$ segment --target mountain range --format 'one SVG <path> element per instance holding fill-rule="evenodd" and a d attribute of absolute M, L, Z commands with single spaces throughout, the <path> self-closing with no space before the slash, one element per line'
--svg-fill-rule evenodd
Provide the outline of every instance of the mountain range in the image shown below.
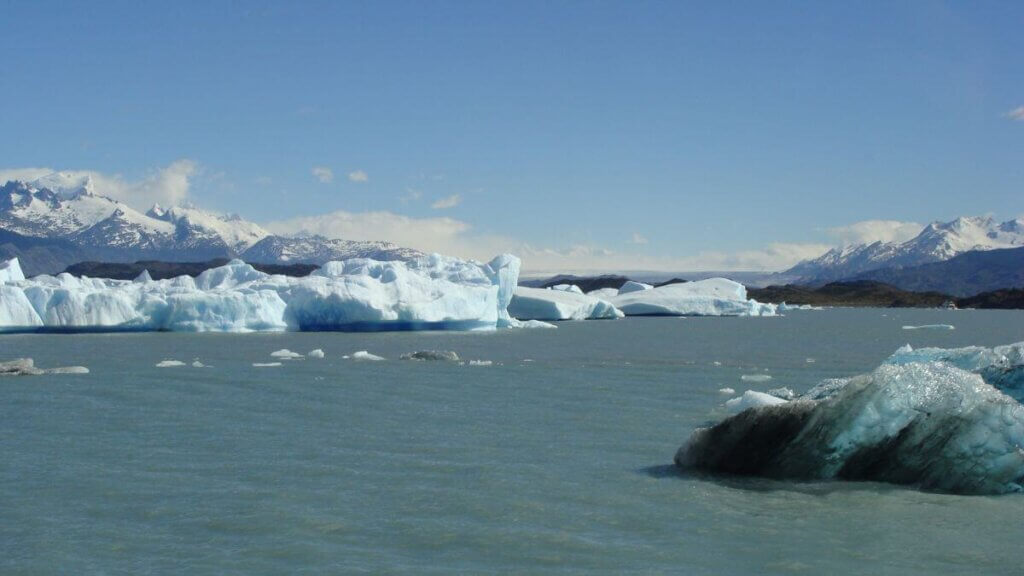
<path fill-rule="evenodd" d="M 321 264 L 326 261 L 367 256 L 379 260 L 405 260 L 421 256 L 420 252 L 385 242 L 332 239 L 315 235 L 284 236 L 271 234 L 258 225 L 235 215 L 222 215 L 204 211 L 190 205 L 167 207 L 156 205 L 143 214 L 124 203 L 101 194 L 90 177 L 57 172 L 29 182 L 14 180 L 0 186 L 0 258 L 20 257 L 27 274 L 56 273 L 79 261 L 131 262 L 138 260 L 193 261 L 238 257 L 250 262 L 270 264 Z"/>
<path fill-rule="evenodd" d="M 821 285 L 838 280 L 857 279 L 881 280 L 902 287 L 899 278 L 910 275 L 900 272 L 931 264 L 945 262 L 967 253 L 1024 247 L 1024 218 L 999 223 L 988 217 L 961 217 L 949 222 L 934 222 L 928 225 L 915 237 L 905 242 L 879 242 L 846 246 L 832 249 L 819 257 L 801 262 L 779 275 L 791 279 L 794 284 Z M 948 273 L 970 274 L 971 263 L 978 266 L 1000 266 L 996 259 L 974 259 L 948 269 Z M 921 288 L 908 286 L 904 289 Z"/>

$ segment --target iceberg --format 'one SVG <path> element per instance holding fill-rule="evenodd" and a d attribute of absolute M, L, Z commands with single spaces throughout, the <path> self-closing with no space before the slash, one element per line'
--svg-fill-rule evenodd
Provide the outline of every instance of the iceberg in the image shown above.
<path fill-rule="evenodd" d="M 363 350 L 364 351 L 357 351 L 351 355 L 351 359 L 359 361 L 381 361 L 385 360 L 385 358 L 371 353 L 367 351 Z"/>
<path fill-rule="evenodd" d="M 571 292 L 579 294 L 583 294 L 583 291 L 577 285 L 569 284 L 559 284 L 548 288 L 552 290 Z"/>
<path fill-rule="evenodd" d="M 777 306 L 773 304 L 763 304 L 747 298 L 746 288 L 742 284 L 723 278 L 713 278 L 699 281 L 667 285 L 648 289 L 640 289 L 620 294 L 609 301 L 628 316 L 639 315 L 701 316 L 774 316 L 777 312 Z"/>
<path fill-rule="evenodd" d="M 194 279 L 188 276 L 154 281 L 147 273 L 132 281 L 86 278 L 63 274 L 25 279 L 16 259 L 4 263 L 0 269 L 0 331 L 143 331 L 226 332 L 339 330 L 490 329 L 513 325 L 507 311 L 518 280 L 520 261 L 513 255 L 502 255 L 485 264 L 435 254 L 407 262 L 357 259 L 327 263 L 309 276 L 297 278 L 263 273 L 238 259 L 204 272 Z"/>
<path fill-rule="evenodd" d="M 43 374 L 89 374 L 89 368 L 82 366 L 73 366 L 42 369 L 35 366 L 33 358 L 19 358 L 9 361 L 0 362 L 0 376 L 42 375 Z"/>
<path fill-rule="evenodd" d="M 1024 372 L 1024 342 L 995 348 L 921 349 L 901 348 L 873 372 L 851 378 L 826 380 L 805 394 L 787 402 L 777 398 L 774 403 L 759 406 L 755 404 L 713 426 L 697 429 L 675 455 L 676 465 L 684 469 L 798 480 L 842 479 L 879 481 L 916 486 L 923 489 L 966 494 L 997 494 L 1021 491 L 1024 479 L 1024 406 L 1011 393 L 1019 390 Z"/>
<path fill-rule="evenodd" d="M 518 320 L 529 320 L 552 321 L 567 320 L 612 319 L 619 318 L 624 315 L 613 305 L 607 301 L 574 291 L 520 287 L 515 288 L 514 295 L 508 309 L 508 313 Z"/>
<path fill-rule="evenodd" d="M 16 282 L 25 280 L 25 277 L 20 265 L 18 258 L 13 258 L 11 260 L 0 262 L 0 284 L 4 284 L 10 282 Z"/>

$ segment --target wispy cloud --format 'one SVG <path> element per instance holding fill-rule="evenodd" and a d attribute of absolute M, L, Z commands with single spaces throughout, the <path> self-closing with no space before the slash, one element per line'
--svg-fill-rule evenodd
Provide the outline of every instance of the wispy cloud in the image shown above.
<path fill-rule="evenodd" d="M 830 228 L 826 229 L 826 233 L 837 242 L 842 245 L 859 244 L 869 244 L 877 241 L 886 242 L 904 242 L 918 235 L 923 229 L 923 225 L 913 222 L 886 220 L 866 220 L 839 227 Z"/>
<path fill-rule="evenodd" d="M 313 176 L 320 182 L 325 184 L 333 182 L 334 178 L 334 174 L 331 168 L 323 166 L 314 166 L 311 171 Z"/>
<path fill-rule="evenodd" d="M 461 194 L 455 194 L 453 195 L 441 198 L 432 203 L 431 207 L 434 209 L 449 209 L 458 206 L 461 202 Z"/>
<path fill-rule="evenodd" d="M 330 237 L 357 240 L 383 240 L 428 252 L 436 252 L 485 261 L 500 253 L 510 252 L 522 258 L 525 272 L 537 274 L 565 272 L 661 271 L 674 272 L 713 270 L 773 271 L 785 269 L 804 259 L 819 256 L 831 247 L 825 244 L 771 244 L 761 249 L 735 252 L 704 252 L 691 256 L 669 257 L 652 256 L 631 251 L 616 251 L 597 245 L 576 244 L 565 247 L 545 247 L 525 242 L 521 239 L 476 231 L 468 222 L 448 217 L 416 218 L 385 211 L 355 213 L 340 211 L 322 215 L 295 218 L 264 224 L 267 229 L 279 234 L 314 233 Z"/>
<path fill-rule="evenodd" d="M 360 183 L 367 182 L 369 179 L 368 175 L 365 171 L 361 170 L 357 170 L 350 172 L 347 176 L 349 181 L 354 182 Z"/>
<path fill-rule="evenodd" d="M 634 232 L 631 239 L 629 243 L 637 245 L 644 245 L 648 244 L 648 239 L 640 234 L 636 232 Z"/>
<path fill-rule="evenodd" d="M 1024 121 L 1024 106 L 1021 106 L 1014 109 L 1007 113 L 1007 115 L 1010 119 L 1018 121 Z"/>
<path fill-rule="evenodd" d="M 96 193 L 122 201 L 136 209 L 145 210 L 155 203 L 170 205 L 180 204 L 188 198 L 191 182 L 199 170 L 199 165 L 190 159 L 180 159 L 163 168 L 153 170 L 142 179 L 132 180 L 118 174 L 108 174 L 90 170 L 79 170 L 61 171 L 74 176 L 90 176 L 93 181 Z M 57 171 L 50 168 L 14 168 L 0 170 L 0 184 L 14 179 L 30 181 Z"/>
<path fill-rule="evenodd" d="M 406 194 L 400 198 L 401 202 L 405 204 L 418 201 L 422 198 L 422 192 L 416 188 L 406 187 Z"/>

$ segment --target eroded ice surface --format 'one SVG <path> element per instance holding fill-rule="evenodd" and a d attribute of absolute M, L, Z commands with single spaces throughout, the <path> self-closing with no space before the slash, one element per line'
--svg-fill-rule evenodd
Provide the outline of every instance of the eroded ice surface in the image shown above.
<path fill-rule="evenodd" d="M 512 323 L 506 310 L 518 279 L 520 260 L 514 256 L 504 254 L 485 264 L 436 255 L 407 262 L 386 262 L 364 259 L 330 262 L 307 277 L 297 278 L 261 273 L 238 259 L 204 272 L 194 280 L 188 276 L 158 281 L 145 277 L 130 281 L 72 277 L 68 274 L 24 279 L 16 260 L 6 263 L 0 285 L 0 332 L 44 329 L 66 331 L 115 330 L 215 331 L 230 332 L 267 331 L 441 329 L 491 329 Z"/>
<path fill-rule="evenodd" d="M 1024 372 L 1024 342 L 992 349 L 975 347 L 946 350 L 901 348 L 872 373 L 851 378 L 827 380 L 804 395 L 788 402 L 777 398 L 773 405 L 751 407 L 711 427 L 698 429 L 679 450 L 674 461 L 680 468 L 791 479 L 841 479 L 883 481 L 957 493 L 990 494 L 1020 491 L 1024 476 L 1024 408 L 1011 394 L 1019 394 Z M 772 402 L 749 391 L 734 404 L 738 409 L 747 398 Z"/>

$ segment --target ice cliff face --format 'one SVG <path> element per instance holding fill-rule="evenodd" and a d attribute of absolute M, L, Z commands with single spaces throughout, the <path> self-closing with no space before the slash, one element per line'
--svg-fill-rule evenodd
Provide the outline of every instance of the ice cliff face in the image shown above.
<path fill-rule="evenodd" d="M 681 468 L 789 479 L 831 479 L 868 480 L 914 485 L 927 489 L 972 494 L 994 494 L 1021 491 L 1024 476 L 1024 408 L 1019 401 L 1024 383 L 1024 343 L 994 348 L 900 350 L 874 372 L 848 379 L 828 380 L 796 400 L 748 409 L 711 427 L 696 430 L 674 458 Z"/>
<path fill-rule="evenodd" d="M 187 276 L 155 282 L 145 274 L 133 281 L 77 278 L 67 274 L 39 276 L 27 281 L 19 272 L 16 259 L 0 268 L 0 331 L 56 330 L 61 331 L 126 331 L 139 330 L 248 332 L 252 331 L 450 329 L 487 329 L 509 324 L 506 310 L 518 278 L 520 261 L 510 254 L 497 257 L 488 265 L 435 255 L 407 262 L 386 262 L 364 259 L 330 262 L 308 277 L 296 278 L 265 274 L 237 259 L 222 267 L 207 270 L 194 280 Z"/>

